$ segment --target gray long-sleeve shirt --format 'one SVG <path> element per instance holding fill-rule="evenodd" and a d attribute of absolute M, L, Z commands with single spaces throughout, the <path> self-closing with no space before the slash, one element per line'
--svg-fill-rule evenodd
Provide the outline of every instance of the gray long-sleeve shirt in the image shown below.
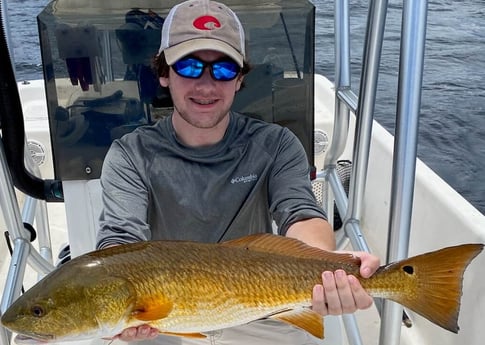
<path fill-rule="evenodd" d="M 231 239 L 254 233 L 271 232 L 273 218 L 281 234 L 285 234 L 289 226 L 296 221 L 313 217 L 326 218 L 325 213 L 316 203 L 311 187 L 308 162 L 303 148 L 296 136 L 286 128 L 247 117 L 233 112 L 231 116 L 229 126 L 222 141 L 210 147 L 198 148 L 187 147 L 178 141 L 172 125 L 171 116 L 159 121 L 154 125 L 140 128 L 118 140 L 114 141 L 105 159 L 101 177 L 103 208 L 101 213 L 97 247 L 153 239 L 170 239 L 215 242 Z"/>

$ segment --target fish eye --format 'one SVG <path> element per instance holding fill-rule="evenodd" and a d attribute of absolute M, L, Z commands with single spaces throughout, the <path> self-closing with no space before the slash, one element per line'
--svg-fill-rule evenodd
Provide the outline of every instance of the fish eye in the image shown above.
<path fill-rule="evenodd" d="M 43 307 L 38 305 L 36 305 L 31 308 L 31 312 L 32 316 L 36 317 L 40 317 L 44 316 L 45 312 Z"/>
<path fill-rule="evenodd" d="M 414 274 L 414 268 L 411 266 L 407 265 L 403 267 L 402 268 L 407 274 L 412 275 Z"/>

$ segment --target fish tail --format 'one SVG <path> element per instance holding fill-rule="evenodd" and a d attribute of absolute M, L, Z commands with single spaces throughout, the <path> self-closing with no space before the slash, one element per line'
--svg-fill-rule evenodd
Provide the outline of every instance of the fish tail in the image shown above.
<path fill-rule="evenodd" d="M 372 287 L 369 291 L 373 296 L 386 298 L 394 301 L 425 317 L 432 322 L 450 331 L 457 333 L 459 329 L 458 324 L 463 275 L 466 268 L 469 264 L 483 249 L 483 244 L 464 244 L 413 257 L 382 267 L 375 276 L 378 280 L 387 281 L 393 286 L 381 287 L 375 291 Z"/>

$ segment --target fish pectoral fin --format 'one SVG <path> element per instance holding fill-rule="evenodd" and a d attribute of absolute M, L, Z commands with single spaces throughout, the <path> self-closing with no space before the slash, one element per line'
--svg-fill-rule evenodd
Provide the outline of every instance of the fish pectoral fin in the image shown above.
<path fill-rule="evenodd" d="M 147 299 L 142 301 L 136 305 L 132 312 L 132 317 L 138 320 L 145 321 L 151 321 L 163 319 L 169 315 L 173 308 L 173 303 L 169 301 L 165 300 L 151 299 Z"/>
<path fill-rule="evenodd" d="M 189 338 L 196 339 L 203 339 L 207 337 L 207 336 L 201 333 L 184 333 L 166 332 L 161 332 L 159 333 L 165 335 L 169 336 L 173 336 Z"/>
<path fill-rule="evenodd" d="M 302 329 L 306 331 L 316 337 L 322 339 L 324 338 L 324 332 L 323 317 L 319 314 L 307 308 L 303 308 L 299 309 L 295 309 L 286 311 L 270 316 L 270 318 L 278 320 L 297 327 Z"/>

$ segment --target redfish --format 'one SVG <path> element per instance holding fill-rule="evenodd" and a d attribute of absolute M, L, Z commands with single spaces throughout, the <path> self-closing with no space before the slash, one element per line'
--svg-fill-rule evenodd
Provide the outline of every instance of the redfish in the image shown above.
<path fill-rule="evenodd" d="M 263 318 L 273 318 L 303 329 L 317 337 L 323 338 L 322 317 L 310 309 L 313 285 L 321 283 L 321 272 L 341 269 L 356 276 L 370 295 L 395 301 L 423 316 L 432 322 L 452 332 L 458 332 L 458 318 L 464 271 L 473 258 L 481 252 L 484 244 L 465 244 L 428 253 L 383 266 L 368 280 L 359 276 L 359 259 L 349 254 L 339 254 L 320 250 L 293 239 L 269 234 L 260 234 L 218 244 L 172 241 L 149 241 L 117 246 L 89 253 L 73 259 L 48 275 L 13 303 L 0 319 L 5 327 L 24 336 L 45 342 L 76 340 L 99 337 L 112 337 L 128 327 L 150 324 L 164 334 L 197 337 L 203 337 L 205 332 L 239 325 Z"/>

